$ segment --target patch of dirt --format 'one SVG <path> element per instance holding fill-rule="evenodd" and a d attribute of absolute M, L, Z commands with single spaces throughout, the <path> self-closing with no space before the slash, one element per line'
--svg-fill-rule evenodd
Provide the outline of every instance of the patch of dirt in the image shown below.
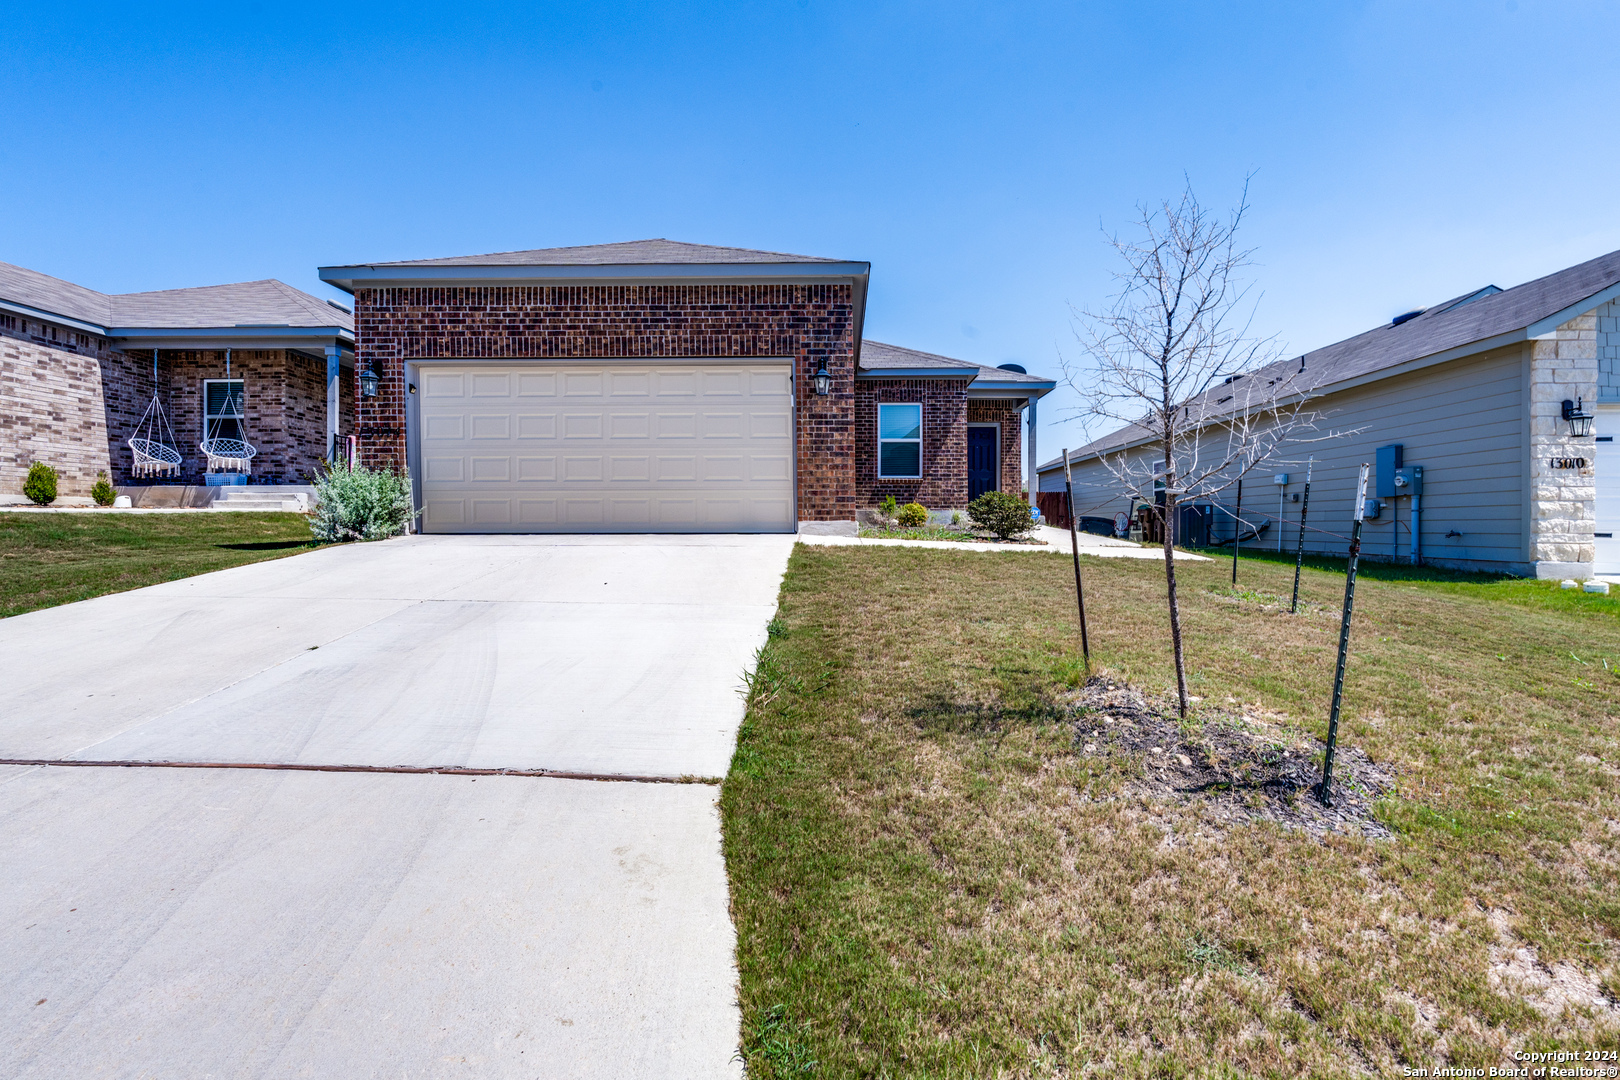
<path fill-rule="evenodd" d="M 1620 1005 L 1605 994 L 1599 979 L 1566 960 L 1549 965 L 1540 959 L 1536 948 L 1519 940 L 1513 930 L 1510 914 L 1503 907 L 1485 909 L 1485 919 L 1497 936 L 1497 943 L 1491 946 L 1487 982 L 1491 989 L 1505 996 L 1520 998 L 1547 1017 L 1557 1019 L 1569 1008 L 1576 1012 L 1588 1010 L 1611 1019 L 1620 1017 Z"/>
<path fill-rule="evenodd" d="M 1176 716 L 1173 703 L 1149 698 L 1120 681 L 1097 676 L 1068 698 L 1075 725 L 1075 743 L 1085 754 L 1112 755 L 1142 762 L 1140 776 L 1129 785 L 1132 792 L 1158 800 L 1185 802 L 1201 800 L 1227 820 L 1271 821 L 1321 838 L 1331 832 L 1386 839 L 1392 833 L 1372 816 L 1375 803 L 1394 786 L 1393 772 L 1372 762 L 1361 749 L 1340 742 L 1336 750 L 1331 807 L 1324 807 L 1313 792 L 1320 779 L 1325 744 L 1308 735 L 1251 712 L 1202 707 L 1185 726 Z"/>

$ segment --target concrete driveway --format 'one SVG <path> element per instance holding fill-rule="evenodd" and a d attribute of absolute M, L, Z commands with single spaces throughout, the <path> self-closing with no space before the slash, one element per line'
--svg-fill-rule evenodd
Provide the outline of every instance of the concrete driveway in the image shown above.
<path fill-rule="evenodd" d="M 792 537 L 423 537 L 323 550 L 0 621 L 0 759 L 251 767 L 0 766 L 0 934 L 0 1076 L 712 1076 L 738 1072 L 735 973 L 714 785 L 373 770 L 542 770 L 649 781 L 724 775 L 742 710 L 738 687 L 771 617 Z"/>

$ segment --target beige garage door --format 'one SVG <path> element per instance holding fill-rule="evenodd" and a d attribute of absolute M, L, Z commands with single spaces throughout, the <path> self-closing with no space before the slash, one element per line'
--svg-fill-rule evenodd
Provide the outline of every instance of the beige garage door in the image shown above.
<path fill-rule="evenodd" d="M 425 531 L 441 533 L 538 532 L 789 532 L 794 529 L 791 383 L 788 363 L 714 364 L 530 364 L 422 366 L 419 370 L 418 430 Z"/>

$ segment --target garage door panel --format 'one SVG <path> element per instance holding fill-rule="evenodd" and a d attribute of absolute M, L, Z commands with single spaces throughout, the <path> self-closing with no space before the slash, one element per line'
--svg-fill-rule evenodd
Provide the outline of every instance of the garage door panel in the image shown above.
<path fill-rule="evenodd" d="M 791 387 L 789 365 L 621 364 L 557 365 L 538 372 L 518 363 L 468 365 L 453 372 L 424 365 L 420 373 L 419 423 L 424 530 L 451 532 L 791 531 L 794 526 Z M 549 444 L 563 453 L 536 452 Z"/>
<path fill-rule="evenodd" d="M 658 412 L 655 417 L 655 425 L 656 437 L 660 439 L 694 439 L 697 433 L 697 413 Z"/>
<path fill-rule="evenodd" d="M 446 456 L 427 457 L 424 470 L 426 479 L 431 482 L 458 482 L 464 479 L 465 459 L 459 455 L 454 457 Z"/>
<path fill-rule="evenodd" d="M 436 415 L 426 417 L 423 428 L 424 438 L 431 442 L 446 440 L 460 440 L 464 438 L 465 424 L 465 416 L 458 414 Z"/>
<path fill-rule="evenodd" d="M 517 478 L 519 482 L 549 482 L 556 480 L 556 459 L 552 456 L 524 456 L 517 459 Z"/>
<path fill-rule="evenodd" d="M 642 440 L 650 437 L 651 416 L 645 412 L 638 413 L 614 413 L 609 416 L 609 437 L 613 439 L 631 439 Z"/>
<path fill-rule="evenodd" d="M 597 440 L 602 437 L 603 419 L 601 413 L 568 413 L 563 416 L 562 430 L 564 439 Z"/>
<path fill-rule="evenodd" d="M 505 440 L 510 438 L 513 418 L 510 414 L 475 413 L 470 416 L 468 427 L 471 440 Z"/>
<path fill-rule="evenodd" d="M 524 439 L 555 439 L 557 426 L 555 414 L 524 413 L 516 416 L 518 437 Z"/>
<path fill-rule="evenodd" d="M 423 378 L 423 395 L 428 398 L 461 398 L 464 394 L 464 377 L 458 373 L 432 373 Z"/>

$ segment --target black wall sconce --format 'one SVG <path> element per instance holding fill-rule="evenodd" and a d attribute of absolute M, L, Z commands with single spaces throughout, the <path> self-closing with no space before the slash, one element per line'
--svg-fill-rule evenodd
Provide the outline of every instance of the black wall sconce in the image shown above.
<path fill-rule="evenodd" d="M 819 396 L 825 396 L 830 394 L 833 378 L 827 368 L 825 358 L 822 358 L 817 369 L 812 376 L 812 382 L 815 392 Z"/>
<path fill-rule="evenodd" d="M 359 378 L 361 395 L 365 397 L 374 397 L 378 395 L 380 384 L 380 377 L 375 370 L 372 362 L 368 361 L 366 368 L 360 374 Z"/>
<path fill-rule="evenodd" d="M 1566 399 L 1562 403 L 1562 418 L 1569 423 L 1569 432 L 1571 437 L 1580 438 L 1592 434 L 1593 416 L 1584 412 L 1583 405 L 1583 398 L 1579 397 L 1573 401 Z"/>

